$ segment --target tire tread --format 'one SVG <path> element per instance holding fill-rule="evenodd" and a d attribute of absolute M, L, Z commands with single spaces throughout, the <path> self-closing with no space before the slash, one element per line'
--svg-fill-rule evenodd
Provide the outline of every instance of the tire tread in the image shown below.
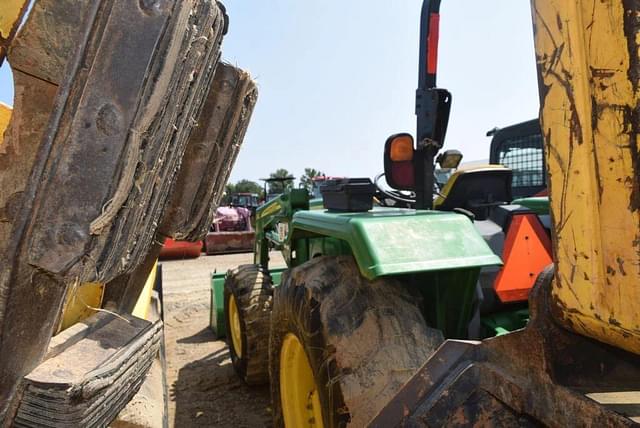
<path fill-rule="evenodd" d="M 225 280 L 225 314 L 227 327 L 227 341 L 229 345 L 232 363 L 237 374 L 249 385 L 259 385 L 266 384 L 269 379 L 268 369 L 269 335 L 270 315 L 272 303 L 272 294 L 271 279 L 267 272 L 257 265 L 250 264 L 240 266 L 227 272 Z M 243 340 L 243 356 L 239 359 L 232 350 L 230 328 L 228 317 L 226 310 L 228 297 L 231 293 L 235 296 L 241 321 Z"/>

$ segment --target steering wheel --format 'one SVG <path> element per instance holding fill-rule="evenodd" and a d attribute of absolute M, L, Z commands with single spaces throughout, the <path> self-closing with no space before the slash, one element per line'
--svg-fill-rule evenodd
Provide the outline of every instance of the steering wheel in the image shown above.
<path fill-rule="evenodd" d="M 411 207 L 415 206 L 416 198 L 415 192 L 411 191 L 403 191 L 391 189 L 386 189 L 380 185 L 380 179 L 386 175 L 384 173 L 380 173 L 374 178 L 374 182 L 378 191 L 383 195 L 384 199 L 391 199 L 396 203 L 405 204 Z M 436 181 L 434 179 L 434 187 L 433 191 L 434 197 L 439 196 L 444 197 L 439 190 L 441 190 Z M 383 204 L 385 206 L 389 205 Z M 379 202 L 383 202 L 382 200 Z"/>
<path fill-rule="evenodd" d="M 378 191 L 383 195 L 383 199 L 388 199 L 392 200 L 396 203 L 405 204 L 411 206 L 415 204 L 415 193 L 408 191 L 402 191 L 391 189 L 385 189 L 380 183 L 381 178 L 385 176 L 385 173 L 380 173 L 374 178 L 374 182 Z M 380 202 L 384 202 L 382 199 Z M 384 206 L 388 206 L 386 203 Z"/>

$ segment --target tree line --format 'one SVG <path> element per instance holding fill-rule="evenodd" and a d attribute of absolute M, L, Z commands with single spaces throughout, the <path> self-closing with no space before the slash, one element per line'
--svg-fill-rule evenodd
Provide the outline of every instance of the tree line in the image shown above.
<path fill-rule="evenodd" d="M 228 183 L 225 188 L 225 194 L 223 198 L 223 203 L 228 203 L 232 195 L 236 193 L 250 193 L 257 194 L 261 200 L 265 198 L 263 185 L 251 180 L 243 179 L 235 183 Z M 298 187 L 307 189 L 307 191 L 311 191 L 314 176 L 323 176 L 324 173 L 313 168 L 304 168 L 304 174 L 298 179 Z M 267 194 L 279 194 L 294 187 L 294 179 L 287 181 L 277 181 L 267 183 Z M 269 178 L 283 178 L 292 177 L 288 170 L 281 168 L 269 174 Z"/>

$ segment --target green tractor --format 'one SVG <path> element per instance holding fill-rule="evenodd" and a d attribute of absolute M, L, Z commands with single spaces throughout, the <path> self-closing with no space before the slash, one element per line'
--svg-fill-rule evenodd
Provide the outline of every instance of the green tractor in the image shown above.
<path fill-rule="evenodd" d="M 254 263 L 212 277 L 211 325 L 218 336 L 228 338 L 233 368 L 246 383 L 256 385 L 271 382 L 275 423 L 290 426 L 315 426 L 309 420 L 335 427 L 349 421 L 359 427 L 382 408 L 416 370 L 430 357 L 446 338 L 479 339 L 505 334 L 525 326 L 528 318 L 527 296 L 538 273 L 550 262 L 550 256 L 540 258 L 532 248 L 532 241 L 544 249 L 548 208 L 543 198 L 521 198 L 513 202 L 512 187 L 519 198 L 541 190 L 517 185 L 533 183 L 520 178 L 519 155 L 542 148 L 531 143 L 529 121 L 494 132 L 491 155 L 503 163 L 514 162 L 514 170 L 496 164 L 457 169 L 442 188 L 427 183 L 424 188 L 432 188 L 431 206 L 418 208 L 417 183 L 424 173 L 416 173 L 416 159 L 436 156 L 417 149 L 410 134 L 400 134 L 390 137 L 385 146 L 385 174 L 392 189 L 382 185 L 379 175 L 373 185 L 369 179 L 333 179 L 323 184 L 321 203 L 303 189 L 291 189 L 257 209 Z M 461 158 L 460 152 L 449 149 L 436 158 L 442 168 L 455 169 Z M 272 250 L 283 252 L 287 268 L 271 268 L 269 255 Z M 518 253 L 518 241 L 526 244 L 527 254 Z"/>
<path fill-rule="evenodd" d="M 503 334 L 525 326 L 528 318 L 527 296 L 541 267 L 549 263 L 549 257 L 530 257 L 526 269 L 514 262 L 514 269 L 501 269 L 505 243 L 516 249 L 510 260 L 523 259 L 517 244 L 534 236 L 540 247 L 548 250 L 547 236 L 539 219 L 545 211 L 533 212 L 526 199 L 512 205 L 512 169 L 497 165 L 457 170 L 441 189 L 435 182 L 435 163 L 446 169 L 457 168 L 462 155 L 453 149 L 441 152 L 447 128 L 451 99 L 449 92 L 435 87 L 436 67 L 426 60 L 427 49 L 421 49 L 421 65 L 416 110 L 418 118 L 416 140 L 408 133 L 390 136 L 384 147 L 384 175 L 388 186 L 382 186 L 379 179 L 341 179 L 328 181 L 322 188 L 324 209 L 316 209 L 305 189 L 291 189 L 258 208 L 256 215 L 256 236 L 254 262 L 212 277 L 211 326 L 219 337 L 227 336 L 233 368 L 248 385 L 270 383 L 275 425 L 288 427 L 366 425 L 398 392 L 402 386 L 447 339 L 478 339 Z M 280 250 L 288 267 L 272 268 L 269 253 Z M 423 23 L 420 46 L 426 47 L 430 27 Z M 519 225 L 514 238 L 508 236 L 513 224 Z"/>
<path fill-rule="evenodd" d="M 303 189 L 293 189 L 257 209 L 254 264 L 241 266 L 227 273 L 224 279 L 215 275 L 211 320 L 219 334 L 224 327 L 230 344 L 231 359 L 235 370 L 249 385 L 271 382 L 275 418 L 289 426 L 306 426 L 303 421 L 323 419 L 329 425 L 350 421 L 362 425 L 385 404 L 409 377 L 447 337 L 466 338 L 468 326 L 472 319 L 475 288 L 482 267 L 501 264 L 466 214 L 429 210 L 377 207 L 363 212 L 345 209 L 309 210 L 309 194 Z M 336 199 L 345 198 L 349 204 L 360 205 L 351 199 L 373 199 L 372 185 L 351 180 L 339 184 Z M 287 269 L 270 269 L 269 250 L 281 250 L 287 263 Z"/>
<path fill-rule="evenodd" d="M 431 154 L 420 151 L 407 133 L 390 137 L 385 146 L 385 173 L 392 190 L 366 179 L 335 179 L 322 186 L 324 209 L 316 209 L 317 201 L 303 189 L 291 189 L 258 208 L 256 216 L 256 240 L 253 264 L 239 267 L 224 274 L 212 275 L 211 325 L 219 337 L 227 336 L 233 367 L 246 384 L 256 385 L 271 382 L 275 422 L 289 426 L 309 426 L 303 421 L 321 421 L 329 426 L 350 422 L 361 426 L 383 406 L 428 358 L 446 338 L 477 339 L 503 334 L 523 327 L 528 319 L 527 295 L 538 272 L 550 262 L 546 258 L 526 271 L 499 268 L 511 225 L 526 219 L 538 222 L 539 241 L 547 236 L 537 220 L 545 217 L 542 211 L 533 214 L 525 205 L 535 199 L 520 200 L 520 205 L 511 204 L 512 169 L 496 165 L 457 170 L 441 190 L 430 184 L 432 206 L 416 208 L 418 175 L 415 160 Z M 447 168 L 456 167 L 461 157 L 458 151 L 446 151 L 437 158 L 440 165 Z M 269 254 L 275 250 L 283 253 L 287 268 L 271 268 Z M 497 295 L 495 284 L 506 282 L 511 286 L 506 295 Z M 501 281 L 501 272 L 510 273 Z M 514 239 L 529 240 L 530 235 Z M 513 146 L 516 137 L 507 139 Z"/>

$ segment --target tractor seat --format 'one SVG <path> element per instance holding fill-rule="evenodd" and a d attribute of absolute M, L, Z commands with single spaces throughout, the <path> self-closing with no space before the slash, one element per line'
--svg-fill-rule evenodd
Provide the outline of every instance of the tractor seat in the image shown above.
<path fill-rule="evenodd" d="M 443 211 L 452 211 L 458 207 L 472 212 L 477 220 L 484 220 L 488 218 L 493 208 L 501 204 L 509 203 L 512 199 L 512 170 L 501 165 L 483 165 L 470 168 L 462 168 L 456 171 L 449 179 L 441 191 L 441 195 L 434 202 L 435 209 Z"/>

